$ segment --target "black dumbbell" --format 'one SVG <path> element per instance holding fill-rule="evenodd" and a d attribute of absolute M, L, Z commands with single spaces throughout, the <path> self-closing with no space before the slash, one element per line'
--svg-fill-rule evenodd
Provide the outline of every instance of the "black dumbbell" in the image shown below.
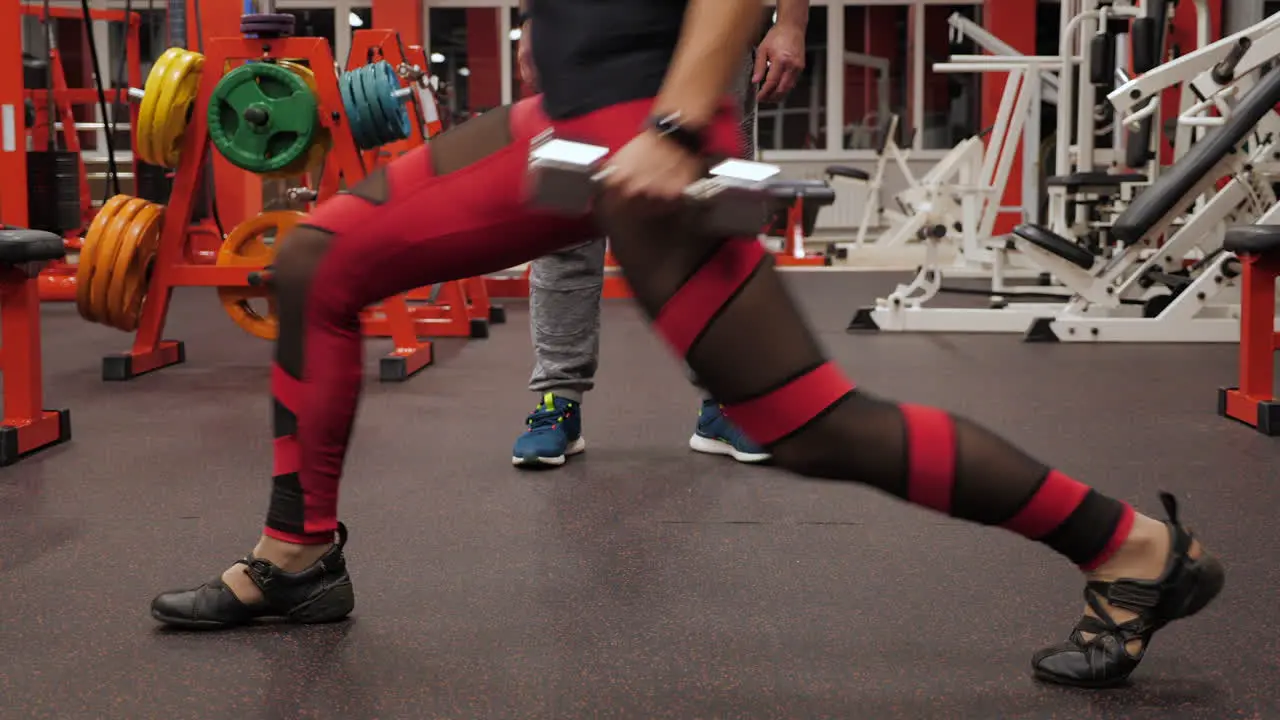
<path fill-rule="evenodd" d="M 763 228 L 773 207 L 774 196 L 770 181 L 780 173 L 780 168 L 769 164 L 740 160 L 727 160 L 711 168 L 708 176 L 696 181 L 684 190 L 686 199 L 702 210 L 701 229 L 708 234 L 720 236 L 755 236 Z M 602 181 L 609 171 L 600 167 L 609 150 L 604 147 L 558 139 L 548 130 L 533 140 L 529 160 L 529 204 L 543 211 L 575 216 L 588 213 Z"/>

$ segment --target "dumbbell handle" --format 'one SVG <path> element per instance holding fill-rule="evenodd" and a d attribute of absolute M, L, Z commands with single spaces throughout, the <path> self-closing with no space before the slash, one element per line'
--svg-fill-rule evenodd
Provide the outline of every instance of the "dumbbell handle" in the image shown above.
<path fill-rule="evenodd" d="M 756 234 L 763 226 L 773 199 L 768 180 L 779 171 L 775 166 L 744 161 L 730 161 L 712 170 L 712 176 L 696 180 L 684 190 L 685 197 L 703 209 L 702 229 L 713 234 L 728 236 Z M 531 174 L 530 205 L 550 212 L 576 214 L 587 212 L 599 188 L 599 182 L 610 176 L 612 168 L 600 168 L 599 164 L 608 152 L 606 148 L 571 142 L 554 140 L 549 133 L 545 133 L 532 143 L 529 169 Z"/>
<path fill-rule="evenodd" d="M 726 190 L 732 190 L 744 193 L 752 193 L 757 194 L 761 197 L 770 197 L 764 186 L 752 186 L 748 184 L 736 181 L 727 182 L 713 177 L 697 179 L 682 191 L 685 198 L 696 201 L 708 198 Z M 591 182 L 597 185 L 605 180 L 614 172 L 615 168 L 607 167 L 591 175 Z"/>

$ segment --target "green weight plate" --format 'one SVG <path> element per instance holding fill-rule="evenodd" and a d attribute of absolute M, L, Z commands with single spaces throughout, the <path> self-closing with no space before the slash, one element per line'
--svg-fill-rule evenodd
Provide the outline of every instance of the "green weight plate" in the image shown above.
<path fill-rule="evenodd" d="M 386 142 L 393 142 L 407 138 L 410 133 L 410 120 L 408 111 L 403 100 L 395 97 L 390 93 L 400 88 L 399 76 L 388 62 L 383 61 L 374 66 L 377 72 L 381 74 L 386 85 L 388 91 L 379 95 L 379 103 L 387 120 L 387 127 L 390 139 Z"/>
<path fill-rule="evenodd" d="M 301 77 L 272 63 L 263 62 L 243 65 L 226 74 L 214 89 L 208 111 L 208 125 L 211 142 L 227 160 L 238 167 L 255 173 L 272 172 L 284 168 L 307 152 L 313 143 L 318 126 L 316 97 Z"/>

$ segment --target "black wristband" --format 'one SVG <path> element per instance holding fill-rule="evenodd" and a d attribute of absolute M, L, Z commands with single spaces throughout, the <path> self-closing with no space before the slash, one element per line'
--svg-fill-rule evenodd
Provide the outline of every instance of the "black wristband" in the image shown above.
<path fill-rule="evenodd" d="M 657 115 L 649 117 L 646 121 L 646 129 L 654 131 L 660 136 L 670 140 L 692 154 L 697 155 L 702 155 L 705 149 L 705 141 L 702 133 L 683 126 L 679 123 L 679 113 L 674 113 L 667 115 Z"/>

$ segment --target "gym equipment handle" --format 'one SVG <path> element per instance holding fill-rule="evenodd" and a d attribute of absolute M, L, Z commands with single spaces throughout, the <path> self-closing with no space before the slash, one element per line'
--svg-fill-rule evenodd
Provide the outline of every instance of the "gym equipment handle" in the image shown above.
<path fill-rule="evenodd" d="M 1232 46 L 1227 55 L 1223 60 L 1214 66 L 1211 72 L 1211 78 L 1220 85 L 1226 85 L 1233 81 L 1236 67 L 1253 44 L 1248 37 L 1242 37 Z"/>

